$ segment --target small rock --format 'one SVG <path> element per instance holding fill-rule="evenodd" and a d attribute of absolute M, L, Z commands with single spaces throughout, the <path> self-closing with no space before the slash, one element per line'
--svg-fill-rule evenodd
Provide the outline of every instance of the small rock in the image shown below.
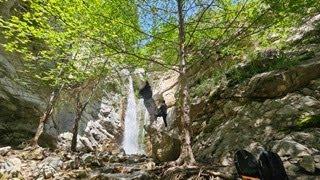
<path fill-rule="evenodd" d="M 67 169 L 78 169 L 80 165 L 79 160 L 75 158 L 76 159 L 72 159 L 68 161 L 64 162 L 62 168 L 66 170 Z"/>
<path fill-rule="evenodd" d="M 143 164 L 143 169 L 149 170 L 153 170 L 155 168 L 156 164 L 153 162 L 151 161 L 145 164 Z"/>
<path fill-rule="evenodd" d="M 38 166 L 38 167 L 41 171 L 39 172 L 42 172 L 44 177 L 46 178 L 50 178 L 54 177 L 54 174 L 62 167 L 63 163 L 59 156 L 54 156 L 52 157 L 48 157 L 41 162 Z"/>
<path fill-rule="evenodd" d="M 1 148 L 0 149 L 0 154 L 1 156 L 5 156 L 11 149 L 11 147 L 9 146 Z"/>
<path fill-rule="evenodd" d="M 28 150 L 30 149 L 26 149 L 26 151 L 20 155 L 24 158 L 22 159 L 33 160 L 43 160 L 45 158 L 44 153 L 44 149 L 40 147 L 38 148 Z"/>
<path fill-rule="evenodd" d="M 112 163 L 119 162 L 119 157 L 115 155 L 111 155 L 109 158 L 109 162 Z"/>
<path fill-rule="evenodd" d="M 44 168 L 43 173 L 43 174 L 46 179 L 51 178 L 54 176 L 54 170 L 51 168 Z"/>
<path fill-rule="evenodd" d="M 94 160 L 95 158 L 92 154 L 88 153 L 89 154 L 85 154 L 81 157 L 81 161 L 85 164 L 91 164 Z"/>
<path fill-rule="evenodd" d="M 119 154 L 120 152 L 120 150 L 118 149 L 114 149 L 116 150 L 112 150 L 111 153 L 113 155 Z"/>
<path fill-rule="evenodd" d="M 86 178 L 88 176 L 88 172 L 85 170 L 81 169 L 79 170 L 75 170 L 74 173 L 76 178 Z"/>
<path fill-rule="evenodd" d="M 315 155 L 314 158 L 315 162 L 320 163 L 320 155 Z"/>
<path fill-rule="evenodd" d="M 7 159 L 2 162 L 0 162 L 0 173 L 8 175 L 11 178 L 19 177 L 19 176 L 21 173 L 21 169 L 22 163 L 20 159 L 18 158 L 11 158 Z M 4 179 L 6 179 L 5 177 Z"/>
<path fill-rule="evenodd" d="M 313 92 L 313 91 L 308 88 L 303 88 L 302 91 L 303 94 L 308 96 L 312 96 Z"/>
<path fill-rule="evenodd" d="M 40 165 L 39 166 L 40 168 L 44 168 L 45 166 L 49 166 L 55 169 L 57 169 L 61 167 L 63 163 L 60 158 L 61 157 L 55 156 L 51 157 L 48 157 L 42 161 Z"/>
<path fill-rule="evenodd" d="M 315 165 L 314 158 L 311 156 L 303 156 L 301 160 L 299 161 L 299 165 L 306 171 L 312 173 L 316 172 L 315 171 Z"/>

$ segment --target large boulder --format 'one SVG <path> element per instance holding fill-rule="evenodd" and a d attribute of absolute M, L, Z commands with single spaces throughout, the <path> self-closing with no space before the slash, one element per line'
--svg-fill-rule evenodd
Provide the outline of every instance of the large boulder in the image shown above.
<path fill-rule="evenodd" d="M 28 89 L 22 85 L 16 80 L 17 76 L 15 69 L 7 59 L 0 54 L 0 119 L 0 133 L 2 138 L 0 144 L 0 145 L 8 145 L 17 146 L 22 142 L 27 139 L 31 139 L 37 127 L 38 122 L 45 105 L 44 101 L 35 93 Z M 46 137 L 50 141 L 50 137 Z"/>
<path fill-rule="evenodd" d="M 280 97 L 288 93 L 296 90 L 301 87 L 305 86 L 310 83 L 311 80 L 315 79 L 320 77 L 320 57 L 317 57 L 314 61 L 283 71 L 273 71 L 259 74 L 251 78 L 249 82 L 244 86 L 246 86 L 242 91 L 242 96 L 252 98 L 271 98 Z"/>
<path fill-rule="evenodd" d="M 169 132 L 162 131 L 154 127 L 151 126 L 147 128 L 147 138 L 146 136 L 147 143 L 147 151 L 146 153 L 156 161 L 159 162 L 165 162 L 172 161 L 176 160 L 179 156 L 180 154 L 181 144 L 180 140 L 176 137 L 168 133 Z"/>

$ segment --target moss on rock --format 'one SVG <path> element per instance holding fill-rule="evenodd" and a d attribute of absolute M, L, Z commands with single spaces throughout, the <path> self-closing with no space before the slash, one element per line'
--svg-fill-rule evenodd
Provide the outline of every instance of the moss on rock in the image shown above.
<path fill-rule="evenodd" d="M 296 120 L 296 124 L 295 122 L 297 128 L 301 130 L 302 129 L 318 127 L 320 127 L 320 115 L 304 115 L 300 117 Z"/>

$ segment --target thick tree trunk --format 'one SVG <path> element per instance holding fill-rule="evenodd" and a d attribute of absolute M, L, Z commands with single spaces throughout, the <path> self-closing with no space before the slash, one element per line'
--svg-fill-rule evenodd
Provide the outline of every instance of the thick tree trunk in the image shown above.
<path fill-rule="evenodd" d="M 38 146 L 38 141 L 40 137 L 43 132 L 45 123 L 47 122 L 51 115 L 54 109 L 54 107 L 58 98 L 59 95 L 62 88 L 59 89 L 54 91 L 51 94 L 48 104 L 44 113 L 43 116 L 41 116 L 37 130 L 34 137 L 30 142 L 30 145 L 33 146 Z"/>
<path fill-rule="evenodd" d="M 90 100 L 92 95 L 89 97 L 87 101 L 83 104 L 81 102 L 80 93 L 82 92 L 78 92 L 76 98 L 76 114 L 74 120 L 74 125 L 72 133 L 73 133 L 71 144 L 71 151 L 75 152 L 76 150 L 78 133 L 79 123 L 81 119 L 83 113 L 86 107 Z"/>
<path fill-rule="evenodd" d="M 180 139 L 182 143 L 181 152 L 179 157 L 177 161 L 179 164 L 184 163 L 188 165 L 191 165 L 195 163 L 195 160 L 191 144 L 191 132 L 190 128 L 191 122 L 189 114 L 190 110 L 190 107 L 188 99 L 189 96 L 188 87 L 184 79 L 182 77 L 180 83 L 179 95 L 180 115 L 180 125 L 179 123 L 180 129 Z"/>
<path fill-rule="evenodd" d="M 177 0 L 178 9 L 179 27 L 179 63 L 180 61 L 179 67 L 180 75 L 179 82 L 180 80 L 179 93 L 179 97 L 180 119 L 180 136 L 182 144 L 180 156 L 177 161 L 178 164 L 184 163 L 186 165 L 191 165 L 195 163 L 195 159 L 192 151 L 191 142 L 190 125 L 191 123 L 189 114 L 190 106 L 188 100 L 189 96 L 189 92 L 188 85 L 186 79 L 186 68 L 187 70 L 186 64 L 185 39 L 185 27 L 183 7 L 184 5 L 184 0 Z"/>

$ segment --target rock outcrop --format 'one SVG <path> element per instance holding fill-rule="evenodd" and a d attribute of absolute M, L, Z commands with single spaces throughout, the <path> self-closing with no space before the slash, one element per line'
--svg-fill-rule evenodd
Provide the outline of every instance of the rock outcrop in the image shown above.
<path fill-rule="evenodd" d="M 207 97 L 194 103 L 191 109 L 193 122 L 193 148 L 196 156 L 199 161 L 223 165 L 223 171 L 228 171 L 235 172 L 233 159 L 234 153 L 237 149 L 246 149 L 258 156 L 262 149 L 271 150 L 279 154 L 283 161 L 288 174 L 292 177 L 303 177 L 312 179 L 319 175 L 319 164 L 317 158 L 320 151 L 319 141 L 320 135 L 319 126 L 320 128 L 320 87 L 319 58 L 316 58 L 305 64 L 296 66 L 287 70 L 266 72 L 255 76 L 239 85 L 227 88 L 223 88 Z M 228 93 L 228 97 L 223 95 Z"/>
<path fill-rule="evenodd" d="M 78 149 L 81 149 L 85 151 L 93 151 L 97 149 L 101 145 L 109 141 L 116 142 L 120 142 L 122 134 L 123 128 L 123 110 L 125 101 L 122 95 L 112 92 L 104 92 L 104 97 L 100 100 L 91 103 L 86 110 L 80 122 L 79 134 L 78 139 Z M 60 128 L 50 127 L 53 129 L 54 133 L 58 134 L 58 147 L 61 149 L 69 149 L 71 144 L 72 135 L 71 130 L 73 126 L 74 114 L 70 109 L 69 112 L 69 116 L 64 116 L 67 114 L 61 113 L 66 111 L 66 108 L 62 111 L 58 111 L 55 113 L 59 113 L 66 118 L 64 120 L 61 116 L 55 117 L 52 121 L 59 120 L 55 122 Z"/>
<path fill-rule="evenodd" d="M 320 60 L 319 62 L 320 57 L 316 57 L 318 58 L 314 59 L 309 63 L 305 64 L 282 71 L 273 71 L 259 74 L 251 78 L 249 82 L 245 85 L 245 89 L 241 96 L 252 98 L 271 98 L 280 97 L 290 92 L 292 92 L 302 87 L 307 85 L 312 80 L 320 77 Z"/>
<path fill-rule="evenodd" d="M 179 158 L 180 152 L 181 143 L 177 136 L 173 136 L 173 135 L 160 128 L 157 128 L 154 126 L 147 128 L 147 132 L 148 136 L 146 137 L 147 143 L 147 155 L 153 158 L 155 162 L 159 163 L 163 162 L 173 161 Z"/>
<path fill-rule="evenodd" d="M 14 67 L 0 52 L 0 128 L 1 140 L 0 145 L 18 145 L 25 140 L 31 138 L 37 126 L 38 121 L 42 111 L 45 104 L 43 100 L 35 93 L 29 90 L 25 87 L 16 81 L 17 75 Z"/>

